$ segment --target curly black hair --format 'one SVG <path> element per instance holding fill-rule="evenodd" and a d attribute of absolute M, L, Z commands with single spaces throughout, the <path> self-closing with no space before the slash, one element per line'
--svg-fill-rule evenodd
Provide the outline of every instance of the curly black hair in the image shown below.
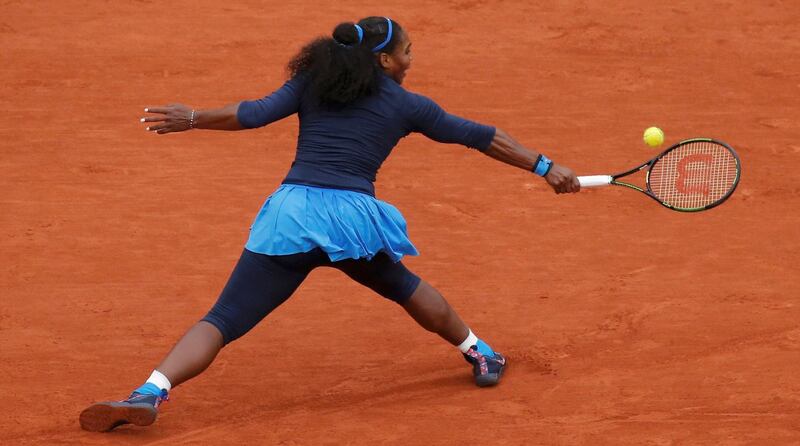
<path fill-rule="evenodd" d="M 288 64 L 287 69 L 292 77 L 302 73 L 310 76 L 312 93 L 321 105 L 330 106 L 342 106 L 347 105 L 365 96 L 373 94 L 377 91 L 379 76 L 382 70 L 373 49 L 385 41 L 388 34 L 390 19 L 375 16 L 362 19 L 357 24 L 364 31 L 361 40 L 355 23 L 343 22 L 336 26 L 331 36 L 315 39 L 302 48 Z M 401 40 L 403 31 L 399 23 L 392 20 L 392 36 L 390 40 L 378 53 L 391 53 Z"/>

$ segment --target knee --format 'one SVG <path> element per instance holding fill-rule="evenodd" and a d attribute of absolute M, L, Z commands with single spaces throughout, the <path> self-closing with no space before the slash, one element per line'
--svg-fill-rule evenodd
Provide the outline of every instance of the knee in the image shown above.
<path fill-rule="evenodd" d="M 221 347 L 223 347 L 234 340 L 241 336 L 241 334 L 236 332 L 232 329 L 233 324 L 230 324 L 225 317 L 212 309 L 209 313 L 198 322 L 198 325 L 203 323 L 212 327 L 218 331 L 220 335 Z"/>

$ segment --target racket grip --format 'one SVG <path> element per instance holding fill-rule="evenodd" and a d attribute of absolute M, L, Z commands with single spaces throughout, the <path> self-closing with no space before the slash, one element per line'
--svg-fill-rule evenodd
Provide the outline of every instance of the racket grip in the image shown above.
<path fill-rule="evenodd" d="M 583 187 L 591 187 L 606 186 L 610 184 L 613 178 L 609 175 L 594 175 L 592 176 L 579 176 L 577 177 L 582 188 Z"/>

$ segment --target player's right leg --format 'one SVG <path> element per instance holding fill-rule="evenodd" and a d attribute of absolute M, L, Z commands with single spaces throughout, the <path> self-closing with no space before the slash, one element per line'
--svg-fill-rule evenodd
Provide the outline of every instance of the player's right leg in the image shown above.
<path fill-rule="evenodd" d="M 135 390 L 128 399 L 122 401 L 94 403 L 80 414 L 80 423 L 83 429 L 91 431 L 108 431 L 122 424 L 149 425 L 155 420 L 159 405 L 168 398 L 168 393 L 172 388 L 201 373 L 211 364 L 218 353 L 224 346 L 245 334 L 272 311 L 289 298 L 311 271 L 328 259 L 321 251 L 280 256 L 269 256 L 245 250 L 240 258 L 218 300 L 205 317 L 188 330 L 161 362 L 146 383 Z"/>

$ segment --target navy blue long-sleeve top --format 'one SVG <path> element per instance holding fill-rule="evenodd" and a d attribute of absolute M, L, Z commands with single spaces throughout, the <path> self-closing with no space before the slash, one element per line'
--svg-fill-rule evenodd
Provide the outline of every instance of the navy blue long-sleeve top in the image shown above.
<path fill-rule="evenodd" d="M 244 128 L 258 128 L 298 112 L 300 126 L 295 160 L 283 183 L 298 184 L 351 190 L 374 195 L 374 183 L 378 170 L 399 140 L 412 132 L 418 132 L 438 142 L 460 144 L 483 151 L 488 148 L 495 134 L 495 128 L 464 119 L 446 112 L 429 98 L 407 91 L 388 76 L 381 75 L 378 93 L 360 99 L 350 105 L 335 110 L 319 106 L 312 94 L 308 76 L 298 75 L 287 81 L 280 89 L 261 99 L 240 102 L 237 114 L 238 121 Z"/>

